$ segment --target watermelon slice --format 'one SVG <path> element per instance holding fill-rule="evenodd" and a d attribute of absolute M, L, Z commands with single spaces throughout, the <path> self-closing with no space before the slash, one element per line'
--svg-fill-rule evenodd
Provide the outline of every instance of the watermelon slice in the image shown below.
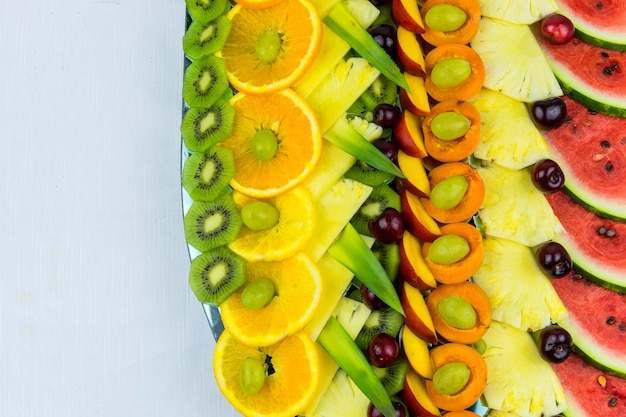
<path fill-rule="evenodd" d="M 568 250 L 577 272 L 589 280 L 609 289 L 622 293 L 626 293 L 626 223 L 602 218 L 578 204 L 563 192 L 563 191 L 547 194 L 547 199 L 565 231 L 553 238 L 559 242 Z"/>
<path fill-rule="evenodd" d="M 577 351 L 588 362 L 610 374 L 626 378 L 626 355 L 623 350 L 626 345 L 626 296 L 593 284 L 573 272 L 562 278 L 552 280 L 553 286 L 566 308 L 569 314 L 565 319 L 559 321 L 559 324 L 571 334 Z"/>
<path fill-rule="evenodd" d="M 567 121 L 557 129 L 542 132 L 555 158 L 563 170 L 566 179 L 565 186 L 570 196 L 591 210 L 602 216 L 619 220 L 626 220 L 626 119 L 609 116 L 591 111 L 569 97 L 563 97 L 567 107 Z"/>
<path fill-rule="evenodd" d="M 555 45 L 537 34 L 537 25 L 533 25 L 535 36 L 548 62 L 565 93 L 592 110 L 620 117 L 626 117 L 626 52 L 607 49 L 586 43 L 576 38 L 564 45 Z M 622 21 L 622 25 L 626 28 L 626 21 Z"/>
<path fill-rule="evenodd" d="M 566 396 L 568 407 L 563 413 L 566 417 L 624 417 L 626 413 L 626 380 L 606 374 L 590 365 L 576 355 L 570 355 L 567 360 L 552 367 L 560 380 Z"/>
<path fill-rule="evenodd" d="M 572 0 L 556 0 L 557 5 L 560 13 L 570 18 L 576 29 L 576 36 L 588 43 L 614 50 L 626 50 L 626 2 L 623 0 L 602 0 L 594 1 Z"/>

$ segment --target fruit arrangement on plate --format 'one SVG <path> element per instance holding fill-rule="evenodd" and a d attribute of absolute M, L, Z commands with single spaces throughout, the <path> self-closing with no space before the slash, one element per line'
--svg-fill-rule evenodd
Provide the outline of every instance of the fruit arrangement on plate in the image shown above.
<path fill-rule="evenodd" d="M 224 397 L 246 417 L 414 416 L 419 417 L 582 417 L 626 415 L 626 55 L 626 4 L 617 0 L 584 2 L 569 0 L 186 0 L 185 66 L 181 131 L 184 226 L 191 257 L 189 285 L 204 307 L 217 340 L 213 361 L 214 376 Z"/>

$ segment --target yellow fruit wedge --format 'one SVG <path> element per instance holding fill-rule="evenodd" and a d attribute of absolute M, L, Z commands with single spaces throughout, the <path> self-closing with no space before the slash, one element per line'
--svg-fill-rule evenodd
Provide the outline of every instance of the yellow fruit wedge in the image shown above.
<path fill-rule="evenodd" d="M 343 0 L 309 0 L 317 10 L 320 17 L 323 17 L 328 14 L 329 11 L 337 4 Z"/>
<path fill-rule="evenodd" d="M 346 297 L 342 297 L 328 316 L 334 315 L 354 340 L 365 323 L 371 312 L 364 304 Z M 318 344 L 316 344 L 319 350 L 318 354 L 320 363 L 319 370 L 319 383 L 318 388 L 313 400 L 305 412 L 303 416 L 314 416 L 319 415 L 317 409 L 330 387 L 331 382 L 336 375 L 339 368 L 337 364 L 323 348 Z M 323 326 L 324 322 L 320 328 L 320 331 Z"/>
<path fill-rule="evenodd" d="M 306 417 L 323 417 L 346 416 L 367 416 L 367 413 L 370 401 L 362 392 L 343 370 L 338 370 L 328 385 L 326 390 L 316 409 L 311 413 L 306 415 Z"/>
<path fill-rule="evenodd" d="M 319 260 L 371 193 L 372 188 L 356 181 L 344 178 L 338 181 L 317 203 L 315 211 L 315 229 L 310 238 L 302 250 L 315 262 Z"/>
<path fill-rule="evenodd" d="M 324 79 L 312 93 L 304 97 L 317 116 L 321 131 L 326 132 L 339 118 L 343 116 L 350 106 L 360 97 L 381 73 L 363 58 L 352 57 L 345 60 L 341 60 L 332 71 Z"/>

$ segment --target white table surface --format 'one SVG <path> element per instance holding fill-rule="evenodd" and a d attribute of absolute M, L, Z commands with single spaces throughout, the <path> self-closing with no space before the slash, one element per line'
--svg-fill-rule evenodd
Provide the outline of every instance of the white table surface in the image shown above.
<path fill-rule="evenodd" d="M 214 385 L 211 362 L 214 343 L 202 309 L 187 285 L 189 259 L 183 234 L 179 168 L 182 59 L 181 39 L 184 29 L 184 0 L 0 0 L 0 417 L 144 417 L 219 417 L 236 415 Z"/>

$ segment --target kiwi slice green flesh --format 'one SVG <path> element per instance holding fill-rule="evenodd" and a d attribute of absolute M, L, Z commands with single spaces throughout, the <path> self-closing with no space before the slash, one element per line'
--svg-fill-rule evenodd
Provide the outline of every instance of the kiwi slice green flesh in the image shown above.
<path fill-rule="evenodd" d="M 223 13 L 229 0 L 186 0 L 186 4 L 187 10 L 193 20 L 204 22 L 211 21 Z"/>
<path fill-rule="evenodd" d="M 183 80 L 183 97 L 186 103 L 191 107 L 209 107 L 228 89 L 229 85 L 226 73 L 226 67 L 224 59 L 213 55 L 206 56 L 194 61 L 186 68 Z"/>
<path fill-rule="evenodd" d="M 370 342 L 375 335 L 382 333 L 386 333 L 396 338 L 404 322 L 404 317 L 398 312 L 387 306 L 386 306 L 378 310 L 373 310 L 363 327 L 357 336 L 355 341 L 360 349 L 367 349 Z"/>
<path fill-rule="evenodd" d="M 220 304 L 245 283 L 246 279 L 245 270 L 245 260 L 241 257 L 233 252 L 226 246 L 221 246 L 206 252 L 193 259 L 190 269 L 189 278 L 189 285 L 199 301 L 205 303 L 210 303 L 216 305 Z"/>
<path fill-rule="evenodd" d="M 373 112 L 368 110 L 366 105 L 361 99 L 357 99 L 348 109 L 346 112 L 346 118 L 351 121 L 355 117 L 359 117 L 369 122 L 373 122 Z"/>
<path fill-rule="evenodd" d="M 385 103 L 394 105 L 396 103 L 398 95 L 397 90 L 397 86 L 392 82 L 381 74 L 378 77 L 359 98 L 365 104 L 367 111 L 373 111 L 375 107 L 379 104 Z"/>
<path fill-rule="evenodd" d="M 393 174 L 382 171 L 369 165 L 362 161 L 358 160 L 348 169 L 344 175 L 346 178 L 354 180 L 370 186 L 375 187 L 381 184 L 392 181 L 394 178 Z"/>
<path fill-rule="evenodd" d="M 383 184 L 376 186 L 362 205 L 352 218 L 351 221 L 352 226 L 361 234 L 371 236 L 368 225 L 369 221 L 380 215 L 385 208 L 392 207 L 399 211 L 401 204 L 399 194 L 388 185 L 384 183 Z"/>
<path fill-rule="evenodd" d="M 388 276 L 391 281 L 395 281 L 398 273 L 400 260 L 400 252 L 399 245 L 395 243 L 388 244 L 384 244 L 376 240 L 372 246 L 372 250 L 387 273 Z"/>
<path fill-rule="evenodd" d="M 184 163 L 182 175 L 182 185 L 194 201 L 210 201 L 225 193 L 228 188 L 228 184 L 235 174 L 234 158 L 231 150 L 215 145 L 206 152 L 192 154 Z"/>
<path fill-rule="evenodd" d="M 181 135 L 186 147 L 190 150 L 196 152 L 203 152 L 209 149 L 216 144 L 226 139 L 231 133 L 234 125 L 235 111 L 233 107 L 226 101 L 219 99 L 212 105 L 208 107 L 193 107 L 188 109 L 183 117 L 181 125 Z"/>
<path fill-rule="evenodd" d="M 404 387 L 404 382 L 408 371 L 410 367 L 408 360 L 402 353 L 393 364 L 385 368 L 373 367 L 375 373 L 378 377 L 388 394 L 392 396 L 400 392 Z"/>
<path fill-rule="evenodd" d="M 192 204 L 184 218 L 184 226 L 187 242 L 201 252 L 205 252 L 216 247 L 228 244 L 235 240 L 242 226 L 242 222 L 240 214 L 230 194 L 227 194 L 208 202 L 199 201 Z"/>
<path fill-rule="evenodd" d="M 205 23 L 197 21 L 192 22 L 183 37 L 183 49 L 186 55 L 193 59 L 198 59 L 205 56 L 211 55 L 220 50 L 225 43 L 233 23 L 229 19 L 222 15 L 213 20 Z"/>

